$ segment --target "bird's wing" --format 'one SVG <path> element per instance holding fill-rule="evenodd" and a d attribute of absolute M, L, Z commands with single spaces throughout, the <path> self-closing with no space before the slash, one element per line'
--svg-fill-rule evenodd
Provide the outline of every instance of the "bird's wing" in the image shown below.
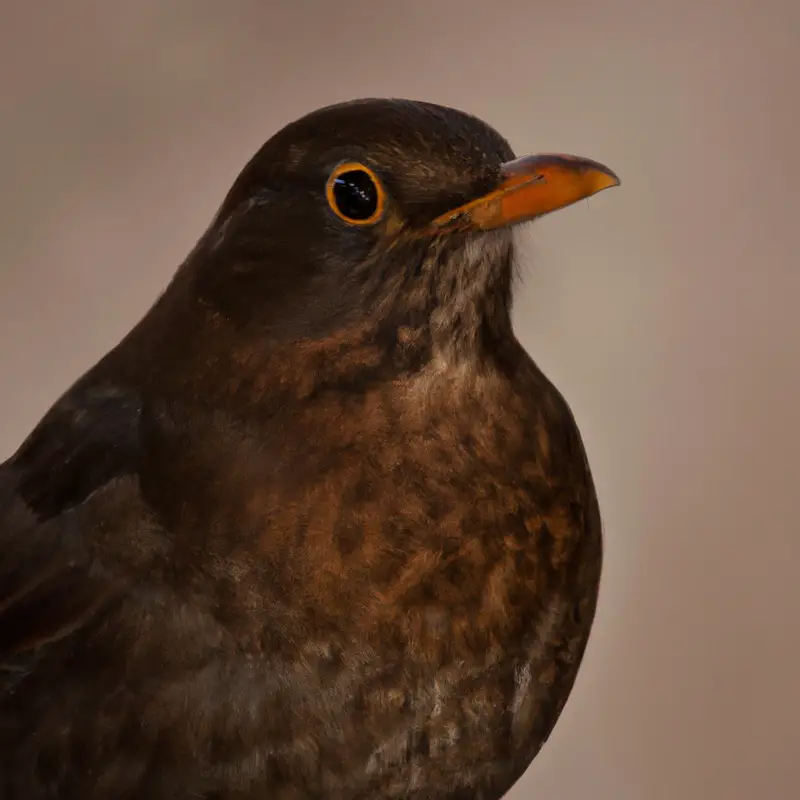
<path fill-rule="evenodd" d="M 142 406 L 135 392 L 109 385 L 78 385 L 55 405 L 11 459 L 0 466 L 0 688 L 13 686 L 20 675 L 28 672 L 42 647 L 61 639 L 85 625 L 124 586 L 124 574 L 102 557 L 103 520 L 92 516 L 92 498 L 104 493 L 110 498 L 127 479 L 135 479 L 139 457 L 139 418 Z"/>

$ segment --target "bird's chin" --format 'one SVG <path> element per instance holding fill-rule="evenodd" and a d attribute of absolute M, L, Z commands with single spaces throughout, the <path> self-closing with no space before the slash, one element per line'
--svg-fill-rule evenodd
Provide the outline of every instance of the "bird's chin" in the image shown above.
<path fill-rule="evenodd" d="M 484 231 L 477 230 L 471 232 L 465 244 L 465 256 L 471 263 L 476 262 L 481 264 L 494 265 L 494 269 L 502 269 L 513 253 L 514 248 L 515 234 L 513 228 L 502 228 L 494 230 Z"/>
<path fill-rule="evenodd" d="M 434 247 L 440 258 L 439 267 L 445 280 L 456 277 L 459 291 L 470 294 L 487 290 L 510 269 L 514 248 L 514 232 L 512 228 L 499 228 L 491 230 L 472 229 L 446 234 L 441 237 L 439 247 Z"/>

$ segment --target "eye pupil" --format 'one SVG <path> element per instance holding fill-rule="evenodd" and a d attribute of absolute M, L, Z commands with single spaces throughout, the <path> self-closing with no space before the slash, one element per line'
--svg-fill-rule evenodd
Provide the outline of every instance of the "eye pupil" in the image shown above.
<path fill-rule="evenodd" d="M 370 219 L 376 212 L 379 201 L 378 190 L 372 178 L 366 171 L 355 169 L 340 173 L 333 181 L 332 192 L 338 211 L 345 217 L 355 221 L 364 221 Z"/>

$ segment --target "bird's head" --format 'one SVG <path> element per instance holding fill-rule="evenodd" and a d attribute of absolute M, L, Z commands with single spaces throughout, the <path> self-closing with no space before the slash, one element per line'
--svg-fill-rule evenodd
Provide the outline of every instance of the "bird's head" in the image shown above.
<path fill-rule="evenodd" d="M 620 182 L 612 171 L 594 161 L 568 156 L 529 156 L 517 159 L 506 140 L 485 123 L 465 113 L 429 103 L 385 99 L 356 101 L 323 108 L 286 126 L 263 146 L 237 178 L 210 228 L 189 262 L 195 295 L 229 323 L 273 340 L 317 339 L 357 327 L 372 327 L 394 337 L 398 331 L 414 331 L 431 347 L 471 348 L 486 337 L 504 335 L 510 319 L 513 226 L 570 204 Z"/>

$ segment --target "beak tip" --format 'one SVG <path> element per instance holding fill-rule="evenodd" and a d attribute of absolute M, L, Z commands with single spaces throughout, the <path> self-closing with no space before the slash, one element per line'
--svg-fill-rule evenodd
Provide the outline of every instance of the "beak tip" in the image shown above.
<path fill-rule="evenodd" d="M 597 163 L 592 163 L 587 165 L 583 173 L 583 189 L 581 193 L 587 199 L 592 196 L 609 189 L 617 187 L 621 185 L 621 181 L 618 175 L 607 167 Z"/>
<path fill-rule="evenodd" d="M 617 187 L 621 185 L 621 180 L 616 174 L 609 170 L 605 180 L 600 183 L 600 190 L 605 189 Z"/>
<path fill-rule="evenodd" d="M 585 170 L 593 174 L 596 191 L 600 191 L 609 188 L 617 187 L 621 185 L 621 180 L 616 173 L 604 164 L 586 159 L 586 163 Z"/>

